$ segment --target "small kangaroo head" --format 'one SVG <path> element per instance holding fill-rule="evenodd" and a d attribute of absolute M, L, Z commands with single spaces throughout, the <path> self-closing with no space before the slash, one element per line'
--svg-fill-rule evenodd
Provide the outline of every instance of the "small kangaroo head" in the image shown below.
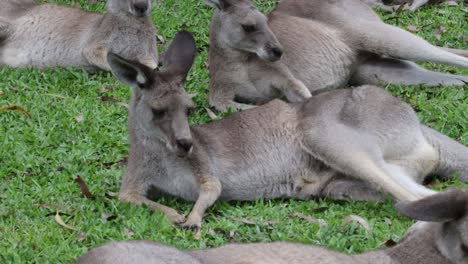
<path fill-rule="evenodd" d="M 248 0 L 204 0 L 207 4 L 214 7 L 218 10 L 219 20 L 219 36 L 218 40 L 221 44 L 237 50 L 255 54 L 262 59 L 268 61 L 276 61 L 280 59 L 283 53 L 283 49 L 276 37 L 269 27 L 267 21 L 267 17 L 263 14 Z"/>
<path fill-rule="evenodd" d="M 453 263 L 457 264 L 468 263 L 468 190 L 455 189 L 433 195 L 417 201 L 406 203 L 401 203 L 397 204 L 398 210 L 403 214 L 413 219 L 422 221 L 433 222 L 429 227 L 429 232 L 436 232 L 435 236 L 437 247 L 441 253 Z"/>
<path fill-rule="evenodd" d="M 136 89 L 131 108 L 132 113 L 130 123 L 135 133 L 140 133 L 147 138 L 163 142 L 167 148 L 179 156 L 184 157 L 190 154 L 192 150 L 192 138 L 188 118 L 194 108 L 194 104 L 182 85 L 194 61 L 196 50 L 195 42 L 191 34 L 185 30 L 177 34 L 163 57 L 161 68 L 153 70 L 137 62 L 128 61 L 112 53 L 108 53 L 108 61 L 114 75 L 123 82 Z"/>
<path fill-rule="evenodd" d="M 151 14 L 152 6 L 152 0 L 108 0 L 108 11 L 114 13 L 121 12 L 125 12 L 134 16 L 141 17 L 148 16 Z"/>

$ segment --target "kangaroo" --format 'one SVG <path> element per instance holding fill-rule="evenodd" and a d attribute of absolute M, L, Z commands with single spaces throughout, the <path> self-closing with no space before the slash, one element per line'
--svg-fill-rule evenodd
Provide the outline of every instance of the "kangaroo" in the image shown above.
<path fill-rule="evenodd" d="M 435 173 L 450 178 L 458 172 L 462 181 L 468 181 L 468 148 L 453 140 L 419 123 L 416 114 L 409 106 L 382 89 L 372 86 L 364 86 L 354 89 L 337 90 L 321 94 L 301 103 L 289 103 L 279 100 L 275 100 L 265 105 L 234 114 L 226 118 L 201 126 L 189 126 L 188 118 L 195 105 L 182 86 L 193 62 L 196 51 L 195 43 L 190 33 L 183 31 L 176 36 L 164 56 L 161 70 L 152 70 L 141 64 L 126 60 L 112 53 L 107 56 L 114 76 L 135 89 L 129 114 L 130 152 L 127 171 L 121 186 L 119 199 L 138 205 L 145 204 L 152 209 L 166 213 L 174 222 L 181 223 L 185 219 L 173 209 L 152 201 L 163 195 L 170 195 L 196 202 L 186 221 L 182 225 L 186 228 L 200 229 L 203 214 L 217 199 L 232 200 L 254 200 L 262 197 L 267 198 L 287 197 L 305 199 L 316 197 L 357 200 L 382 200 L 381 192 L 389 194 L 398 200 L 415 200 L 434 193 L 420 184 L 427 175 Z"/>
<path fill-rule="evenodd" d="M 386 11 L 393 12 L 396 10 L 392 6 L 388 6 L 388 4 L 396 4 L 401 5 L 406 3 L 410 5 L 409 8 L 411 11 L 415 11 L 419 9 L 423 6 L 427 4 L 431 4 L 443 2 L 442 0 L 360 0 L 366 3 L 370 6 L 372 7 L 376 7 L 382 9 Z M 454 2 L 460 2 L 460 0 L 458 0 Z"/>
<path fill-rule="evenodd" d="M 98 70 L 111 71 L 106 58 L 108 52 L 112 52 L 129 59 L 134 59 L 151 68 L 156 68 L 158 63 L 158 56 L 156 46 L 156 29 L 150 17 L 152 0 L 108 0 L 107 5 L 108 10 L 106 14 L 93 13 L 74 8 L 52 4 L 37 4 L 32 0 L 1 0 L 0 5 L 0 66 L 45 68 L 52 67 L 80 67 L 92 70 Z"/>
<path fill-rule="evenodd" d="M 468 192 L 464 190 L 450 190 L 416 201 L 398 204 L 397 208 L 403 214 L 415 220 L 421 220 L 413 225 L 402 240 L 395 247 L 357 255 L 348 255 L 317 246 L 283 242 L 243 244 L 233 244 L 211 249 L 188 251 L 184 251 L 149 241 L 112 242 L 92 250 L 77 260 L 76 264 L 86 263 L 91 264 L 120 264 L 133 263 L 174 264 L 178 263 L 199 264 L 237 264 L 241 263 L 246 264 L 306 264 L 311 263 L 324 264 L 468 264 L 468 213 L 467 209 L 468 199 Z"/>
<path fill-rule="evenodd" d="M 225 111 L 230 107 L 235 110 L 248 108 L 256 104 L 263 104 L 275 98 L 285 97 L 289 102 L 303 101 L 319 91 L 337 88 L 349 83 L 353 85 L 390 83 L 407 85 L 424 84 L 431 86 L 450 85 L 464 85 L 468 80 L 468 76 L 458 76 L 428 71 L 413 62 L 425 61 L 448 64 L 468 68 L 468 58 L 454 54 L 468 52 L 460 50 L 446 50 L 432 45 L 423 39 L 396 27 L 383 23 L 375 12 L 368 6 L 359 0 L 285 0 L 279 3 L 275 10 L 267 17 L 258 11 L 250 0 L 206 0 L 207 4 L 215 7 L 210 34 L 209 67 L 211 78 L 209 100 L 212 106 L 221 111 Z"/>

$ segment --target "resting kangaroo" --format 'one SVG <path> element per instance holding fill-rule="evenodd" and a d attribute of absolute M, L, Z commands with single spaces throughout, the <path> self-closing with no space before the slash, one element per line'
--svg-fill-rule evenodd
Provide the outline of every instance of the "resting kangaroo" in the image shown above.
<path fill-rule="evenodd" d="M 379 84 L 383 83 L 408 84 L 424 84 L 432 86 L 447 85 L 464 85 L 468 80 L 468 76 L 458 76 L 428 71 L 411 61 L 426 61 L 448 64 L 468 68 L 468 59 L 453 53 L 467 53 L 461 50 L 452 50 L 448 51 L 430 44 L 421 38 L 399 28 L 383 23 L 375 12 L 368 6 L 359 0 L 285 0 L 279 3 L 276 9 L 267 18 L 254 7 L 250 0 L 205 0 L 216 9 L 212 21 L 210 36 L 209 67 L 211 78 L 209 101 L 218 110 L 249 108 L 249 104 L 262 104 L 276 98 L 284 96 L 290 102 L 302 101 L 320 90 L 339 88 L 348 83 L 355 84 Z"/>
<path fill-rule="evenodd" d="M 396 10 L 394 7 L 388 6 L 390 4 L 397 4 L 399 5 L 407 3 L 410 4 L 409 10 L 415 11 L 422 7 L 423 5 L 437 3 L 443 2 L 443 0 L 360 0 L 366 3 L 370 6 L 373 7 L 377 7 L 386 11 L 388 11 L 392 12 Z M 460 0 L 456 0 L 455 2 L 460 2 Z M 395 7 L 398 8 L 399 6 Z"/>
<path fill-rule="evenodd" d="M 156 29 L 152 22 L 150 15 L 152 2 L 148 0 L 108 0 L 107 6 L 108 10 L 105 15 L 83 11 L 79 9 L 53 4 L 36 4 L 34 0 L 0 0 L 0 66 L 23 67 L 38 67 L 42 68 L 55 67 L 81 67 L 94 70 L 98 69 L 111 71 L 106 58 L 108 52 L 112 52 L 129 59 L 134 59 L 151 68 L 156 68 L 158 63 L 158 56 L 156 46 Z"/>
<path fill-rule="evenodd" d="M 468 181 L 468 148 L 433 130 L 420 124 L 414 111 L 407 105 L 378 87 L 365 86 L 354 89 L 338 90 L 318 95 L 302 103 L 289 104 L 280 100 L 275 100 L 263 106 L 248 110 L 202 126 L 189 126 L 188 118 L 194 106 L 190 97 L 181 85 L 192 64 L 196 50 L 195 43 L 189 32 L 181 32 L 175 38 L 163 58 L 163 69 L 153 71 L 143 65 L 109 54 L 108 59 L 113 72 L 120 80 L 135 88 L 129 119 L 130 141 L 131 148 L 127 170 L 121 188 L 120 199 L 136 204 L 145 204 L 152 209 L 164 212 L 175 222 L 181 222 L 185 219 L 174 210 L 150 200 L 162 195 L 170 195 L 197 202 L 183 226 L 199 228 L 205 210 L 218 199 L 233 200 L 252 200 L 260 198 L 292 197 L 303 199 L 314 197 L 327 197 L 337 199 L 370 200 L 381 200 L 380 190 L 391 195 L 398 200 L 413 200 L 435 193 L 420 184 L 426 175 L 436 173 L 450 179 L 454 173 L 459 173 L 461 180 Z"/>
<path fill-rule="evenodd" d="M 227 245 L 219 248 L 190 251 L 183 251 L 170 247 L 148 241 L 113 242 L 92 250 L 79 259 L 75 264 L 120 264 L 133 263 L 174 264 L 178 263 L 197 264 L 240 264 L 306 264 L 311 263 L 324 264 L 468 264 L 468 195 L 467 191 L 457 190 L 451 190 L 431 196 L 421 200 L 397 205 L 400 212 L 413 219 L 427 222 L 417 222 L 407 233 L 400 243 L 392 248 L 384 249 L 358 255 L 347 255 L 316 246 L 283 242 Z"/>

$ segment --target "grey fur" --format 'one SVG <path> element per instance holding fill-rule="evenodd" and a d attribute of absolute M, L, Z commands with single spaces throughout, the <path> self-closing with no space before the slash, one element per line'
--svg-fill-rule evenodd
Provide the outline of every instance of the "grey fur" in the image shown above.
<path fill-rule="evenodd" d="M 0 47 L 0 66 L 45 68 L 52 67 L 82 67 L 90 69 L 110 70 L 106 57 L 108 52 L 112 52 L 129 59 L 136 60 L 152 68 L 156 68 L 158 63 L 158 56 L 156 46 L 156 29 L 150 17 L 151 0 L 108 0 L 108 12 L 104 14 L 93 13 L 74 8 L 53 4 L 36 4 L 30 0 L 1 0 L 0 5 L 0 39 L 2 43 Z M 8 36 L 1 31 L 8 29 Z"/>
<path fill-rule="evenodd" d="M 468 217 L 467 213 L 468 195 L 467 191 L 453 190 L 441 193 L 410 203 L 400 204 L 399 208 L 402 213 L 416 220 L 427 220 L 432 222 L 418 222 L 412 226 L 403 239 L 393 248 L 384 249 L 358 255 L 348 255 L 316 246 L 282 242 L 243 244 L 232 244 L 212 249 L 184 251 L 147 241 L 113 242 L 92 250 L 79 259 L 75 264 L 126 264 L 133 263 L 150 264 L 194 263 L 207 264 L 307 264 L 311 263 L 322 264 L 461 264 L 468 264 L 468 255 L 462 250 L 467 248 L 468 234 Z"/>
<path fill-rule="evenodd" d="M 285 0 L 279 3 L 277 7 L 269 16 L 266 25 L 266 17 L 257 10 L 249 0 L 209 0 L 228 3 L 228 9 L 216 9 L 212 22 L 210 36 L 209 66 L 211 77 L 209 101 L 214 107 L 223 111 L 230 107 L 236 110 L 250 107 L 244 104 L 262 104 L 276 98 L 284 97 L 291 102 L 302 101 L 318 91 L 339 88 L 350 82 L 357 84 L 371 84 L 378 85 L 384 83 L 407 84 L 424 84 L 433 86 L 464 85 L 468 80 L 468 76 L 458 76 L 429 71 L 411 62 L 427 61 L 448 64 L 468 68 L 468 59 L 455 54 L 466 55 L 466 51 L 445 49 L 431 45 L 425 40 L 399 28 L 383 23 L 375 12 L 368 6 L 359 0 Z M 284 54 L 280 60 L 272 61 L 261 57 L 259 51 L 272 41 L 256 41 L 253 48 L 246 49 L 244 44 L 252 42 L 253 37 L 259 35 L 268 35 L 270 39 L 276 37 L 279 41 L 275 45 L 282 48 Z M 255 33 L 244 33 L 241 26 L 246 21 L 254 21 L 258 26 Z M 389 64 L 389 59 L 396 62 Z M 275 36 L 269 36 L 272 31 Z M 403 73 L 402 78 L 397 78 Z"/>
<path fill-rule="evenodd" d="M 307 199 L 314 197 L 325 197 L 354 200 L 378 200 L 382 198 L 379 191 L 390 194 L 398 200 L 413 200 L 435 193 L 421 185 L 425 177 L 435 171 L 450 179 L 454 170 L 461 174 L 462 179 L 467 179 L 468 148 L 422 126 L 413 110 L 409 106 L 382 89 L 372 86 L 363 86 L 355 89 L 337 90 L 315 96 L 305 102 L 292 104 L 277 100 L 256 108 L 244 111 L 206 125 L 189 127 L 188 115 L 194 104 L 182 86 L 182 81 L 188 72 L 196 50 L 194 41 L 186 31 L 177 35 L 164 57 L 162 71 L 150 71 L 143 66 L 110 56 L 110 64 L 117 77 L 136 88 L 129 117 L 130 143 L 131 147 L 127 171 L 121 186 L 120 199 L 139 205 L 146 204 L 152 209 L 166 213 L 170 219 L 177 223 L 184 222 L 184 217 L 172 209 L 150 200 L 147 196 L 170 195 L 197 202 L 183 225 L 199 229 L 204 211 L 218 199 L 231 200 L 253 200 L 263 197 L 267 198 L 288 197 Z M 158 194 L 149 194 L 150 190 L 157 190 Z"/>
<path fill-rule="evenodd" d="M 427 4 L 433 4 L 443 2 L 443 0 L 360 0 L 372 7 L 376 7 L 382 9 L 386 11 L 392 12 L 396 11 L 399 7 L 399 5 L 406 4 L 408 4 L 410 10 L 415 11 L 419 9 L 423 6 Z M 393 7 L 388 4 L 398 5 Z M 456 0 L 456 2 L 461 2 L 461 0 Z"/>

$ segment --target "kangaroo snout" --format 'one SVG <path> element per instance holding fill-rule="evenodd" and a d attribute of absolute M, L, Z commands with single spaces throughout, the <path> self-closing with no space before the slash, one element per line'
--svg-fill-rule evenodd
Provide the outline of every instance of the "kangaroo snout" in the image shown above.
<path fill-rule="evenodd" d="M 191 151 L 193 146 L 192 139 L 186 138 L 182 138 L 184 139 L 177 139 L 176 142 L 179 156 L 187 156 Z"/>
<path fill-rule="evenodd" d="M 144 0 L 146 1 L 136 1 L 131 4 L 131 9 L 133 14 L 136 16 L 142 17 L 148 15 L 149 11 L 149 5 L 148 1 Z"/>
<path fill-rule="evenodd" d="M 277 61 L 282 57 L 283 53 L 283 49 L 281 46 L 277 45 L 275 45 L 267 44 L 263 49 L 264 53 L 263 51 L 264 54 L 259 54 L 262 59 L 273 62 Z"/>

